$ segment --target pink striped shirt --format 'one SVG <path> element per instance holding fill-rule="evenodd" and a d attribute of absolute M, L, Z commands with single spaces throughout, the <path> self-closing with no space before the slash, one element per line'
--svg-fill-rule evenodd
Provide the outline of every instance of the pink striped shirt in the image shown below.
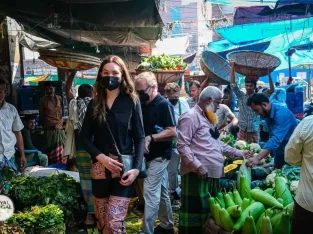
<path fill-rule="evenodd" d="M 211 136 L 210 131 L 214 127 L 207 119 L 204 115 L 202 109 L 197 105 L 188 112 L 184 114 L 179 118 L 178 129 L 178 148 L 181 158 L 181 175 L 188 174 L 186 173 L 194 172 L 202 165 L 208 170 L 208 177 L 215 178 L 221 178 L 224 174 L 223 170 L 224 166 L 224 155 L 232 158 L 243 157 L 243 151 L 230 147 L 218 139 L 215 139 Z"/>

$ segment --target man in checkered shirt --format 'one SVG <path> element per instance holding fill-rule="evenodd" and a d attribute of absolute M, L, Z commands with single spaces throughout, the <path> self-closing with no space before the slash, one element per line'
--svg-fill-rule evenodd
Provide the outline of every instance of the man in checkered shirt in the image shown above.
<path fill-rule="evenodd" d="M 245 85 L 246 93 L 242 92 L 239 88 L 235 82 L 235 71 L 234 66 L 235 62 L 230 60 L 231 68 L 231 72 L 230 76 L 231 80 L 231 86 L 233 91 L 238 98 L 238 102 L 239 112 L 238 119 L 239 123 L 238 124 L 239 130 L 237 138 L 239 140 L 243 140 L 250 144 L 251 143 L 258 143 L 259 141 L 260 120 L 260 116 L 255 114 L 255 113 L 247 104 L 247 99 L 255 93 L 256 85 L 256 81 L 255 77 L 246 77 L 245 81 Z M 270 82 L 270 89 L 266 91 L 266 96 L 270 96 L 274 91 L 274 87 L 272 79 L 270 73 L 270 69 L 268 69 L 268 74 Z"/>

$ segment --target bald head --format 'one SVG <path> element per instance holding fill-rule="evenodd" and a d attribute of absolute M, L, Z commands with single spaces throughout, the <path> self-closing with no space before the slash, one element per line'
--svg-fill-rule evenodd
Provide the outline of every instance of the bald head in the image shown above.
<path fill-rule="evenodd" d="M 199 105 L 204 111 L 206 107 L 206 106 L 210 105 L 214 111 L 214 112 L 218 109 L 220 102 L 221 104 L 222 96 L 222 92 L 217 88 L 213 86 L 208 86 L 202 91 L 199 97 Z"/>

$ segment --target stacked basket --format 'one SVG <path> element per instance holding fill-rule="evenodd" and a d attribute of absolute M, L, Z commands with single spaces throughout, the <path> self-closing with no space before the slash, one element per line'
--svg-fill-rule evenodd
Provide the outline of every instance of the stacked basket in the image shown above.
<path fill-rule="evenodd" d="M 55 50 L 41 50 L 39 51 L 40 55 L 39 59 L 43 60 L 44 61 L 48 64 L 55 67 L 65 70 L 75 70 L 79 71 L 84 70 L 88 70 L 92 68 L 100 65 L 101 61 L 99 58 L 93 56 L 71 52 Z"/>
<path fill-rule="evenodd" d="M 225 85 L 229 84 L 230 80 L 230 72 L 231 68 L 229 63 L 223 58 L 217 54 L 213 52 L 209 51 L 204 51 L 202 54 L 202 59 L 201 57 L 200 64 L 201 68 L 209 80 L 209 83 L 213 85 Z"/>
<path fill-rule="evenodd" d="M 180 71 L 151 71 L 156 77 L 156 78 L 158 85 L 158 89 L 159 93 L 163 95 L 165 92 L 165 90 L 164 89 L 167 83 L 175 82 L 179 80 L 181 84 L 181 81 L 185 71 L 183 70 Z M 147 72 L 147 70 L 143 70 L 137 69 L 136 72 L 137 75 L 143 72 Z"/>

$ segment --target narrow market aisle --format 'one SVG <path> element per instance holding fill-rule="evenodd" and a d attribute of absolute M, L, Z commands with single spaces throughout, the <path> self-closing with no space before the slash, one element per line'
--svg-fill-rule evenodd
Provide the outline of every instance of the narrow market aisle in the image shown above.
<path fill-rule="evenodd" d="M 127 234 L 136 234 L 140 233 L 142 224 L 143 217 L 143 213 L 133 208 L 137 198 L 133 198 L 131 201 L 127 217 L 126 218 L 125 224 L 126 226 Z M 175 233 L 178 233 L 179 217 L 179 211 L 174 211 L 173 209 L 174 222 L 175 228 L 174 226 Z M 80 234 L 97 234 L 95 233 L 89 232 L 89 233 L 83 230 L 79 230 L 75 229 L 77 230 L 69 230 L 68 229 L 67 234 L 75 234 L 79 233 Z M 156 226 L 159 225 L 159 220 L 156 221 Z"/>
<path fill-rule="evenodd" d="M 141 228 L 142 224 L 143 217 L 143 213 L 137 210 L 133 209 L 133 205 L 135 204 L 136 200 L 136 198 L 135 198 L 131 200 L 131 201 L 128 214 L 126 218 L 126 226 L 127 234 L 135 234 L 140 233 Z M 178 233 L 179 217 L 179 211 L 177 211 L 173 210 L 174 222 L 175 228 L 174 226 L 175 233 Z M 159 220 L 156 221 L 156 226 L 159 225 Z"/>

